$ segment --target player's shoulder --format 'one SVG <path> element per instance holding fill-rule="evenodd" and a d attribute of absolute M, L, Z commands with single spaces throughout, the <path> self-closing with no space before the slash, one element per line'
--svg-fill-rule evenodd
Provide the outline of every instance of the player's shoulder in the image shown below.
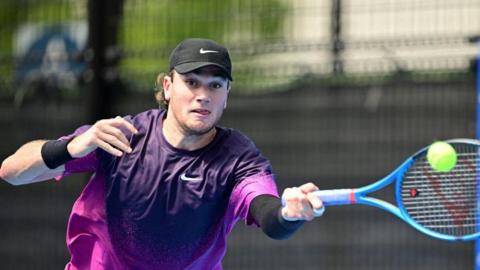
<path fill-rule="evenodd" d="M 242 154 L 249 151 L 258 151 L 256 146 L 252 139 L 251 139 L 245 134 L 238 130 L 231 128 L 219 127 L 225 135 L 226 139 L 225 140 L 224 146 L 229 148 L 230 153 Z"/>
<path fill-rule="evenodd" d="M 134 115 L 126 115 L 122 117 L 129 122 L 139 131 L 136 135 L 146 134 L 152 132 L 157 126 L 160 121 L 159 120 L 164 114 L 165 110 L 157 109 L 151 109 L 139 113 Z M 131 133 L 126 130 L 122 129 L 126 135 L 128 133 L 127 139 L 131 139 L 130 138 Z"/>
<path fill-rule="evenodd" d="M 161 117 L 165 112 L 165 110 L 161 109 L 151 109 L 139 113 L 134 115 L 128 115 L 124 116 L 125 119 L 133 124 L 137 129 L 142 126 L 147 125 L 153 121 L 155 121 Z"/>
<path fill-rule="evenodd" d="M 153 119 L 157 118 L 165 112 L 165 110 L 163 109 L 148 109 L 150 110 L 143 111 L 139 113 L 132 115 L 128 115 L 124 117 L 127 119 L 131 119 L 136 121 L 148 119 Z"/>

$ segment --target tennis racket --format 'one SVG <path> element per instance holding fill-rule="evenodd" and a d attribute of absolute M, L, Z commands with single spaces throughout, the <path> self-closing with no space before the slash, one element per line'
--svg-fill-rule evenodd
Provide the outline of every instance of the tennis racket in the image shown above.
<path fill-rule="evenodd" d="M 423 233 L 439 239 L 453 241 L 464 241 L 476 239 L 480 236 L 479 227 L 479 187 L 480 167 L 479 158 L 480 142 L 472 139 L 454 139 L 446 141 L 453 146 L 457 153 L 457 162 L 454 168 L 449 172 L 438 172 L 433 170 L 426 159 L 428 147 L 422 149 L 409 158 L 395 170 L 384 178 L 372 184 L 357 189 L 316 190 L 315 195 L 322 200 L 325 206 L 356 204 L 361 204 L 378 207 L 393 214 Z M 396 207 L 388 202 L 372 197 L 367 195 L 381 189 L 395 182 Z"/>

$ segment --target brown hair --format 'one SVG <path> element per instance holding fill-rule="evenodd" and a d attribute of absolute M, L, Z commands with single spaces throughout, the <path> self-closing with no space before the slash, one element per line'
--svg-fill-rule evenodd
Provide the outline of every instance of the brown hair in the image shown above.
<path fill-rule="evenodd" d="M 157 77 L 155 84 L 155 98 L 160 108 L 167 109 L 168 107 L 168 100 L 165 99 L 165 95 L 163 87 L 163 81 L 166 76 L 170 77 L 173 83 L 174 72 L 173 70 L 168 73 L 160 73 Z"/>

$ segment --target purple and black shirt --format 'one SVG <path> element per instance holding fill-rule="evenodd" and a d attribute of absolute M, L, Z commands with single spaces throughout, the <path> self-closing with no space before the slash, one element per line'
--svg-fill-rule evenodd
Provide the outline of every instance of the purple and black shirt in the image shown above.
<path fill-rule="evenodd" d="M 67 229 L 67 243 L 72 259 L 64 269 L 93 269 L 97 270 L 126 269 L 222 269 L 221 261 L 226 252 L 226 238 L 239 218 L 249 224 L 256 223 L 248 214 L 251 201 L 258 195 L 271 195 L 279 197 L 269 162 L 246 136 L 232 129 L 217 127 L 216 137 L 209 145 L 194 151 L 176 149 L 166 141 L 162 133 L 162 124 L 165 114 L 164 110 L 150 110 L 131 117 L 124 117 L 140 131 L 134 135 L 127 133 L 133 152 L 118 158 L 99 149 L 82 158 L 73 160 L 65 164 L 65 171 L 58 179 L 71 173 L 84 172 L 94 172 L 93 176 L 73 206 Z M 82 126 L 66 138 L 84 133 L 91 126 Z"/>

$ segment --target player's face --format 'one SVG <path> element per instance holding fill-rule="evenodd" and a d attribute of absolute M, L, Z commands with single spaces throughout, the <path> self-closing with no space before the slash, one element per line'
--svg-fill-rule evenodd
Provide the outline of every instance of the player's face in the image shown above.
<path fill-rule="evenodd" d="M 214 67 L 205 67 L 190 73 L 182 74 L 174 72 L 173 78 L 165 78 L 169 81 L 165 84 L 165 98 L 169 101 L 169 105 L 168 109 L 179 128 L 188 135 L 200 135 L 205 134 L 212 130 L 221 118 L 223 111 L 226 107 L 227 99 L 230 88 L 230 83 L 228 79 L 218 75 L 218 69 Z"/>

